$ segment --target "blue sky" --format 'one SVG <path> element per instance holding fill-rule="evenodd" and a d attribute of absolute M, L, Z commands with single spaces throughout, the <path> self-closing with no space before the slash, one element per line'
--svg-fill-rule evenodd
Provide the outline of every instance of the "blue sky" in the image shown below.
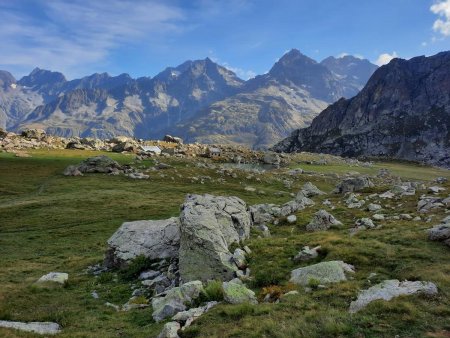
<path fill-rule="evenodd" d="M 97 72 L 108 72 L 115 75 L 125 72 L 135 77 L 155 75 L 166 67 L 177 65 L 188 59 L 203 59 L 207 56 L 233 70 L 243 79 L 268 71 L 276 60 L 292 47 L 319 61 L 330 55 L 354 54 L 382 64 L 389 61 L 392 56 L 407 58 L 418 55 L 431 55 L 444 50 L 450 50 L 450 0 L 222 0 L 71 0 L 0 0 L 0 39 L 2 46 L 0 53 L 0 69 L 9 70 L 17 77 L 27 74 L 35 67 L 61 71 L 70 79 Z"/>

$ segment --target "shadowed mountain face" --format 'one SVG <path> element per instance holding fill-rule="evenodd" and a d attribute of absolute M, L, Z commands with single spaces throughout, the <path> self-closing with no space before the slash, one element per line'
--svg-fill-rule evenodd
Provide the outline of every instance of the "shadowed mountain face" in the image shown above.
<path fill-rule="evenodd" d="M 307 126 L 316 115 L 330 104 L 344 95 L 353 96 L 358 92 L 355 86 L 350 91 L 342 80 L 347 78 L 345 70 L 338 74 L 326 66 L 311 59 L 296 50 L 292 50 L 283 56 L 268 73 L 245 82 L 229 70 L 218 65 L 209 59 L 185 62 L 177 67 L 169 67 L 153 78 L 146 77 L 135 79 L 126 74 L 113 77 L 106 73 L 96 74 L 67 82 L 63 74 L 35 68 L 32 73 L 18 81 L 16 88 L 9 87 L 12 80 L 3 80 L 8 86 L 0 87 L 0 94 L 4 98 L 0 111 L 0 127 L 4 126 L 15 131 L 31 127 L 46 129 L 49 133 L 66 136 L 93 136 L 105 138 L 122 134 L 142 138 L 158 138 L 167 133 L 179 135 L 191 141 L 236 143 L 258 148 L 270 146 L 298 127 Z M 8 78 L 5 72 L 0 74 L 0 79 Z"/>
<path fill-rule="evenodd" d="M 348 100 L 342 99 L 326 109 L 317 117 L 308 128 L 296 130 L 292 135 L 276 145 L 274 150 L 287 152 L 302 151 L 322 152 L 347 156 L 378 156 L 401 159 L 423 161 L 428 163 L 450 167 L 450 52 L 443 52 L 431 57 L 417 57 L 410 60 L 395 59 L 387 65 L 380 68 L 374 73 L 365 87 L 358 95 Z"/>

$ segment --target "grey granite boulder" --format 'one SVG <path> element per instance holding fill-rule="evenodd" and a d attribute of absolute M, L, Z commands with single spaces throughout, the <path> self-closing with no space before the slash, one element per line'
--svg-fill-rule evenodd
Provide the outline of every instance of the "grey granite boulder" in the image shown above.
<path fill-rule="evenodd" d="M 156 259 L 173 258 L 177 257 L 180 243 L 180 222 L 178 217 L 174 217 L 164 220 L 156 220 L 125 222 L 112 236 L 108 241 L 109 248 L 106 254 L 104 263 L 108 267 L 118 267 L 125 266 L 132 260 L 141 255 L 151 259 Z"/>
<path fill-rule="evenodd" d="M 236 197 L 227 197 L 207 195 L 188 195 L 182 209 L 180 217 L 181 223 L 181 236 L 179 258 L 180 277 L 183 281 L 200 280 L 205 281 L 211 279 L 229 280 L 233 278 L 237 269 L 236 265 L 232 261 L 232 255 L 228 249 L 231 244 L 241 242 L 249 237 L 250 233 L 251 219 L 245 202 Z"/>
<path fill-rule="evenodd" d="M 343 261 L 328 261 L 296 269 L 291 272 L 291 277 L 289 281 L 295 284 L 306 286 L 312 282 L 318 282 L 321 284 L 335 283 L 347 280 L 346 273 L 354 273 L 354 268 L 352 265 L 344 263 Z"/>
<path fill-rule="evenodd" d="M 342 225 L 342 223 L 334 218 L 334 216 L 324 210 L 320 210 L 314 214 L 312 219 L 308 225 L 307 223 L 306 230 L 309 231 L 317 231 L 326 230 L 333 226 L 338 226 Z"/>
<path fill-rule="evenodd" d="M 412 281 L 407 281 L 401 282 L 397 280 L 386 280 L 379 284 L 373 286 L 368 289 L 361 292 L 358 296 L 357 300 L 351 302 L 349 312 L 354 313 L 364 308 L 371 302 L 377 300 L 383 300 L 388 301 L 395 297 L 403 295 L 410 295 L 420 293 L 431 295 L 437 294 L 438 290 L 435 284 L 430 282 Z"/>

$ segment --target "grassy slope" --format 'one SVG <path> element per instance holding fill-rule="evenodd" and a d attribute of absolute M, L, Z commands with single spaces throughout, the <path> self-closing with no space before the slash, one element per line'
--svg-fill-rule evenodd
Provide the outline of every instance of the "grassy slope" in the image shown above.
<path fill-rule="evenodd" d="M 61 337 L 153 337 L 162 326 L 151 321 L 151 309 L 117 313 L 103 304 L 107 301 L 122 305 L 130 296 L 130 286 L 109 273 L 98 279 L 82 273 L 87 266 L 101 261 L 108 237 L 125 221 L 143 219 L 158 219 L 176 215 L 186 193 L 207 193 L 239 196 L 250 204 L 266 202 L 281 203 L 290 198 L 274 196 L 274 192 L 287 189 L 273 176 L 267 173 L 259 183 L 242 175 L 236 179 L 226 178 L 226 183 L 192 183 L 187 177 L 205 175 L 218 178 L 214 170 L 200 169 L 175 161 L 176 170 L 163 171 L 165 178 L 154 172 L 148 182 L 104 175 L 88 175 L 84 177 L 65 177 L 60 174 L 65 167 L 93 154 L 79 151 L 35 151 L 32 158 L 14 158 L 8 154 L 0 154 L 0 262 L 0 319 L 27 321 L 56 321 L 64 326 Z M 250 266 L 255 277 L 254 289 L 271 284 L 285 285 L 293 268 L 298 267 L 290 259 L 302 246 L 320 244 L 328 250 L 327 259 L 340 259 L 355 265 L 357 270 L 354 280 L 310 293 L 302 292 L 285 303 L 253 306 L 221 305 L 203 317 L 186 332 L 183 336 L 252 337 L 265 337 L 384 336 L 420 336 L 428 332 L 450 331 L 450 264 L 448 248 L 428 241 L 423 230 L 431 226 L 422 222 L 389 221 L 381 230 L 368 231 L 349 238 L 347 229 L 308 234 L 302 229 L 318 206 L 298 214 L 298 225 L 271 227 L 273 238 L 260 240 L 255 235 L 248 243 L 253 250 Z M 433 280 L 440 288 L 440 295 L 431 299 L 421 297 L 404 297 L 388 303 L 377 302 L 361 313 L 351 316 L 346 311 L 357 290 L 369 285 L 366 279 L 369 272 L 377 272 L 379 280 L 388 278 Z M 32 284 L 37 278 L 50 271 L 68 271 L 70 281 L 67 287 L 59 289 L 36 289 Z M 440 170 L 395 163 L 380 164 L 408 177 L 431 179 L 438 175 L 450 175 Z M 338 208 L 333 212 L 347 227 L 366 212 L 350 210 L 338 205 L 339 197 L 331 196 Z M 375 173 L 378 168 L 303 165 L 306 170 L 343 172 L 352 170 Z M 323 189 L 330 191 L 335 183 L 331 179 L 301 176 L 295 181 L 292 191 L 296 191 L 307 180 L 311 180 Z M 413 212 L 416 198 L 402 199 L 402 207 L 391 201 L 396 213 L 401 210 Z M 34 335 L 0 329 L 0 337 L 30 337 Z M 251 185 L 265 191 L 266 196 L 244 191 L 244 185 Z M 121 154 L 110 155 L 125 164 L 133 159 Z M 95 289 L 101 296 L 97 301 L 89 295 Z"/>

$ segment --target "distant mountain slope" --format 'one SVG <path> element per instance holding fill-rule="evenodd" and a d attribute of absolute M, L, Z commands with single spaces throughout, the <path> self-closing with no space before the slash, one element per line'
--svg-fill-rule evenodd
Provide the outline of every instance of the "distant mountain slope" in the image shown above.
<path fill-rule="evenodd" d="M 96 74 L 69 81 L 60 73 L 36 68 L 28 75 L 17 81 L 6 72 L 0 72 L 0 126 L 17 131 L 25 128 L 38 127 L 60 136 L 93 136 L 105 138 L 121 134 L 143 138 L 158 138 L 167 133 L 183 136 L 192 141 L 236 143 L 259 148 L 267 147 L 286 136 L 294 129 L 308 125 L 316 115 L 328 105 L 343 96 L 352 96 L 358 92 L 358 84 L 351 64 L 356 64 L 360 72 L 370 72 L 374 65 L 360 59 L 333 59 L 335 63 L 347 65 L 338 71 L 331 61 L 325 65 L 308 58 L 297 50 L 292 50 L 283 56 L 268 73 L 245 82 L 237 77 L 233 72 L 207 58 L 203 60 L 187 61 L 176 67 L 168 67 L 153 78 L 145 77 L 133 79 L 126 73 L 113 77 L 106 73 Z"/>
<path fill-rule="evenodd" d="M 321 152 L 349 156 L 376 156 L 419 161 L 450 167 L 450 52 L 443 52 L 431 57 L 416 57 L 410 60 L 394 59 L 389 64 L 378 69 L 361 92 L 352 99 L 340 100 L 323 111 L 312 123 L 310 127 L 297 130 L 289 137 L 277 144 L 273 149 L 286 152 L 303 151 Z"/>
<path fill-rule="evenodd" d="M 272 68 L 268 73 L 250 80 L 246 83 L 241 92 L 222 101 L 216 102 L 190 120 L 178 126 L 177 133 L 189 140 L 207 143 L 230 143 L 243 144 L 256 148 L 266 148 L 289 134 L 295 128 L 307 126 L 318 113 L 350 91 L 343 85 L 342 80 L 345 76 L 338 76 L 324 66 L 304 55 L 294 48 L 284 55 Z M 355 87 L 352 96 L 359 92 Z"/>
<path fill-rule="evenodd" d="M 175 68 L 168 68 L 154 78 L 142 78 L 130 81 L 126 77 L 124 82 L 112 88 L 107 88 L 107 83 L 103 79 L 102 85 L 92 86 L 91 77 L 82 79 L 73 85 L 68 83 L 60 88 L 72 87 L 80 89 L 71 90 L 47 104 L 36 108 L 26 119 L 14 128 L 18 129 L 29 127 L 41 127 L 52 133 L 67 136 L 86 136 L 109 137 L 116 135 L 127 135 L 146 138 L 155 137 L 160 137 L 163 129 L 169 128 L 179 122 L 191 117 L 200 109 L 237 92 L 244 82 L 229 70 L 216 64 L 208 58 L 204 60 L 189 61 Z"/>

